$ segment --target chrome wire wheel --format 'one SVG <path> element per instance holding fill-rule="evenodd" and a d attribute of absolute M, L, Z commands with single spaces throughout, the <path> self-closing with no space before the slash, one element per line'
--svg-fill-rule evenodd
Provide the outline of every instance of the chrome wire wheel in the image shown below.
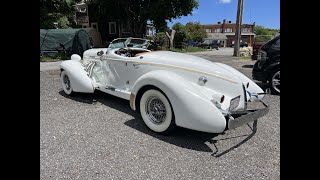
<path fill-rule="evenodd" d="M 158 90 L 152 89 L 148 89 L 150 90 L 145 91 L 141 97 L 139 106 L 140 108 L 140 113 L 143 120 L 149 129 L 156 132 L 165 134 L 170 132 L 170 131 L 174 129 L 175 125 L 174 115 L 173 110 L 169 101 L 165 95 L 161 92 Z"/>
<path fill-rule="evenodd" d="M 163 123 L 166 117 L 166 109 L 164 104 L 158 97 L 152 96 L 153 97 L 149 97 L 147 100 L 145 108 L 146 108 L 146 112 L 148 116 L 152 123 L 159 124 Z"/>
<path fill-rule="evenodd" d="M 278 71 L 277 72 L 273 74 L 271 81 L 272 88 L 278 93 L 280 93 L 280 70 Z"/>
<path fill-rule="evenodd" d="M 70 79 L 68 75 L 65 71 L 62 71 L 60 76 L 61 82 L 62 87 L 64 92 L 68 95 L 73 95 L 73 90 L 71 84 Z"/>
<path fill-rule="evenodd" d="M 67 90 L 70 90 L 71 86 L 70 85 L 70 81 L 67 75 L 65 74 L 63 77 L 63 81 Z"/>

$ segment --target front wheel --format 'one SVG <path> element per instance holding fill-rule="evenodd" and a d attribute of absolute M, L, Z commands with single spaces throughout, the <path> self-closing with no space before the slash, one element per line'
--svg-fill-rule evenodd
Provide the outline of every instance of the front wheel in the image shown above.
<path fill-rule="evenodd" d="M 70 80 L 68 74 L 64 71 L 62 71 L 60 76 L 62 87 L 64 91 L 66 94 L 71 96 L 72 94 L 73 96 L 73 90 L 71 86 Z"/>
<path fill-rule="evenodd" d="M 172 131 L 175 126 L 174 114 L 171 105 L 169 101 L 165 95 L 159 91 L 154 89 L 150 89 L 150 90 L 145 91 L 140 100 L 140 111 L 142 119 L 149 129 L 158 133 L 166 134 Z"/>
<path fill-rule="evenodd" d="M 280 70 L 279 68 L 277 69 L 271 73 L 269 81 L 269 83 L 271 90 L 272 94 L 280 94 Z"/>

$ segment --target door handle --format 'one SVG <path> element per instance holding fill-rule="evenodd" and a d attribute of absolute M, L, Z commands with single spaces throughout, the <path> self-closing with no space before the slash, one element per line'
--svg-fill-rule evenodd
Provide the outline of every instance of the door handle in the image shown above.
<path fill-rule="evenodd" d="M 135 68 L 139 68 L 140 64 L 141 63 L 133 63 L 133 65 Z"/>

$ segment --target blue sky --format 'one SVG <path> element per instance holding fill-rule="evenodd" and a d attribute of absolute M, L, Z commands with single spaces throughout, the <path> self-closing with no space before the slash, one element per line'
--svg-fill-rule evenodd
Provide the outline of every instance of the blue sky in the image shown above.
<path fill-rule="evenodd" d="M 174 23 L 179 22 L 184 25 L 188 22 L 200 22 L 200 24 L 215 24 L 219 21 L 223 21 L 225 19 L 234 23 L 236 22 L 237 6 L 238 0 L 199 0 L 199 5 L 198 9 L 193 9 L 193 15 L 185 16 L 178 19 L 174 19 L 172 22 L 168 22 L 168 26 L 171 27 Z M 250 24 L 256 21 L 256 25 L 260 25 L 269 28 L 280 29 L 280 0 L 244 0 L 244 11 L 242 23 L 246 24 Z"/>

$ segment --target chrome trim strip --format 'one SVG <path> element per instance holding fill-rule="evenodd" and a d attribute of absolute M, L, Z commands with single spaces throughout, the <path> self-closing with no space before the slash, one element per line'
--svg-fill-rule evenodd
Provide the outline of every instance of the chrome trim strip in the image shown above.
<path fill-rule="evenodd" d="M 158 66 L 171 68 L 183 70 L 191 72 L 203 74 L 215 77 L 220 79 L 225 80 L 232 83 L 238 84 L 239 83 L 233 80 L 216 74 L 200 71 L 197 70 L 184 67 L 182 67 L 166 64 L 156 63 L 150 62 L 134 61 L 123 59 L 114 59 L 108 58 L 107 60 L 115 61 L 119 61 L 125 63 L 138 63 L 142 65 L 147 65 Z"/>

